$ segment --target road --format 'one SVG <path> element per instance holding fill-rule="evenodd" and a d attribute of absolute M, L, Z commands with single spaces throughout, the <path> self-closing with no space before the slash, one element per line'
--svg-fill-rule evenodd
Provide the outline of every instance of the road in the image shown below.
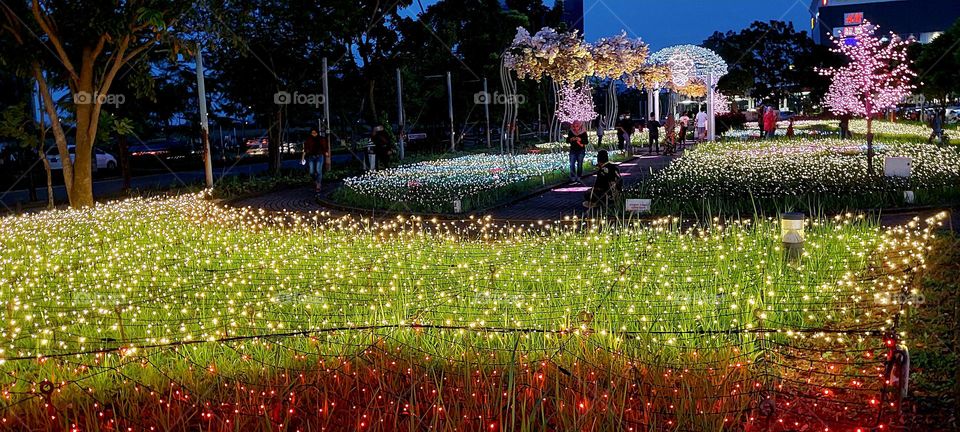
<path fill-rule="evenodd" d="M 143 190 L 184 186 L 203 182 L 205 178 L 204 170 L 190 170 L 140 176 L 131 178 L 131 188 L 135 190 Z M 231 167 L 213 168 L 215 182 L 224 177 L 239 175 L 257 174 L 267 171 L 267 163 L 235 165 Z M 95 198 L 116 195 L 122 191 L 123 181 L 120 177 L 94 181 L 93 192 Z M 14 209 L 18 203 L 29 203 L 29 191 L 25 189 L 18 190 L 0 191 L 0 211 Z M 53 187 L 55 201 L 58 203 L 67 202 L 67 194 L 63 185 Z M 333 164 L 339 164 L 346 163 L 353 158 L 349 155 L 338 154 L 333 156 Z M 41 203 L 46 201 L 47 197 L 46 187 L 44 185 L 37 188 L 38 199 Z M 299 160 L 285 160 L 282 164 L 283 168 L 289 169 L 300 167 Z M 55 171 L 54 176 L 61 174 Z"/>

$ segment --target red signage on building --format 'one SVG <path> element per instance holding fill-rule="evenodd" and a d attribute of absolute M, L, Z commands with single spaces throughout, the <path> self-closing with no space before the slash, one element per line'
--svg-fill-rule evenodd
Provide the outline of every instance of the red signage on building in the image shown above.
<path fill-rule="evenodd" d="M 855 12 L 851 13 L 844 13 L 844 25 L 848 26 L 855 25 L 859 25 L 863 24 L 864 18 L 863 12 Z"/>

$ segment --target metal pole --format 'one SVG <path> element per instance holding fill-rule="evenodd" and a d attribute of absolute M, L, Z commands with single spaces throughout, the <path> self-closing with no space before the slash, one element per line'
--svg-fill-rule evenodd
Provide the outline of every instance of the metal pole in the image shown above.
<path fill-rule="evenodd" d="M 714 141 L 716 137 L 715 134 L 715 126 L 714 103 L 715 92 L 714 87 L 715 84 L 712 71 L 708 76 L 708 95 L 707 106 L 708 128 L 708 141 Z"/>
<path fill-rule="evenodd" d="M 486 135 L 486 142 L 487 148 L 491 148 L 490 118 L 489 106 L 491 101 L 490 100 L 490 95 L 488 91 L 487 77 L 483 77 L 483 91 L 486 96 L 484 107 L 485 113 L 485 119 L 486 123 L 485 127 Z"/>
<path fill-rule="evenodd" d="M 405 143 L 404 139 L 405 131 L 405 119 L 403 103 L 403 96 L 401 72 L 399 68 L 396 69 L 397 93 L 398 117 L 398 122 L 399 134 L 398 141 L 399 159 L 404 159 L 405 155 Z"/>
<path fill-rule="evenodd" d="M 322 61 L 322 67 L 323 71 L 322 78 L 322 83 L 324 99 L 324 111 L 325 133 L 328 137 L 328 141 L 330 138 L 330 100 L 328 86 L 328 64 L 327 59 L 325 56 Z"/>
<path fill-rule="evenodd" d="M 207 188 L 213 188 L 213 179 L 212 164 L 209 140 L 208 120 L 207 113 L 204 79 L 204 72 L 202 60 L 202 51 L 198 42 L 196 57 L 196 68 L 200 116 L 201 136 L 203 147 L 205 178 Z"/>
<path fill-rule="evenodd" d="M 451 145 L 450 150 L 455 152 L 456 148 L 455 134 L 454 123 L 453 102 L 452 89 L 452 83 L 451 72 L 448 71 L 446 76 L 447 80 L 448 103 L 448 107 L 450 127 L 450 135 Z"/>

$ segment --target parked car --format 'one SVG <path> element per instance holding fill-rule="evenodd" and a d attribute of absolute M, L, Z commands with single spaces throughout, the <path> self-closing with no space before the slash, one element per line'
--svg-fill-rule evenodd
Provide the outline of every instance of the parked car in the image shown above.
<path fill-rule="evenodd" d="M 243 157 L 261 156 L 267 156 L 269 152 L 269 142 L 268 138 L 259 138 L 257 139 L 248 139 L 246 142 L 246 150 L 243 155 Z"/>
<path fill-rule="evenodd" d="M 100 170 L 115 171 L 118 165 L 116 158 L 112 155 L 98 148 L 94 148 L 92 164 L 92 169 L 95 173 Z M 47 151 L 47 156 L 51 170 L 63 170 L 62 160 L 57 147 L 53 147 Z M 71 162 L 75 160 L 75 154 L 76 150 L 75 146 L 71 145 L 67 147 Z"/>
<path fill-rule="evenodd" d="M 160 138 L 148 140 L 139 144 L 129 145 L 128 150 L 131 157 L 135 158 L 150 157 L 154 157 L 162 159 L 181 158 L 191 155 L 191 147 L 188 140 L 177 137 L 169 137 L 167 138 Z"/>

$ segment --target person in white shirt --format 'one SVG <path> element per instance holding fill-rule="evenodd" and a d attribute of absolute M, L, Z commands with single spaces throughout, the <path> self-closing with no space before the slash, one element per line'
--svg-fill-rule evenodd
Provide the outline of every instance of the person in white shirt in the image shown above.
<path fill-rule="evenodd" d="M 696 116 L 697 140 L 702 141 L 706 140 L 707 136 L 707 131 L 706 133 L 707 125 L 707 115 L 705 111 L 700 111 Z"/>

